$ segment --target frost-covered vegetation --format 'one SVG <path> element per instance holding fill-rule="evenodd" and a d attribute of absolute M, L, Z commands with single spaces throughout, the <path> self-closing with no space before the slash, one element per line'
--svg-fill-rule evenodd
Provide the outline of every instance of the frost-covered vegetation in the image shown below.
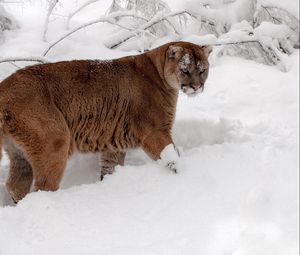
<path fill-rule="evenodd" d="M 2 5 L 2 1 L 0 1 L 0 42 L 1 44 L 4 40 L 4 31 L 7 30 L 11 30 L 17 28 L 17 24 L 15 20 L 5 9 Z"/>
<path fill-rule="evenodd" d="M 178 6 L 177 10 L 172 9 L 167 2 L 160 0 L 114 0 L 105 13 L 96 19 L 87 21 L 77 26 L 72 26 L 72 20 L 87 8 L 97 4 L 98 0 L 88 0 L 81 3 L 73 10 L 64 16 L 66 27 L 69 31 L 50 44 L 43 53 L 45 57 L 52 48 L 69 36 L 92 25 L 100 23 L 108 23 L 114 25 L 117 30 L 107 37 L 104 43 L 108 48 L 113 49 L 120 47 L 124 50 L 134 50 L 145 51 L 165 40 L 189 40 L 201 44 L 209 44 L 217 46 L 215 52 L 216 57 L 227 55 L 240 56 L 270 65 L 278 65 L 281 70 L 286 71 L 291 67 L 286 57 L 293 52 L 295 48 L 299 48 L 299 23 L 298 12 L 292 9 L 293 1 L 289 1 L 284 6 L 277 1 L 251 0 L 206 0 L 182 1 Z M 49 23 L 52 16 L 60 17 L 54 12 L 64 7 L 63 1 L 57 0 L 49 0 L 45 17 L 42 39 L 46 42 Z M 11 29 L 14 23 L 10 19 L 4 18 L 0 16 L 0 28 Z M 3 17 L 7 14 L 0 4 L 0 11 Z"/>
<path fill-rule="evenodd" d="M 4 185 L 8 172 L 8 160 L 4 157 L 1 163 L 0 176 L 0 254 L 8 255 L 57 254 L 109 254 L 136 255 L 157 254 L 260 255 L 299 254 L 299 26 L 299 0 L 199 0 L 137 1 L 85 0 L 44 0 L 28 1 L 6 0 L 0 3 L 0 81 L 23 66 L 38 62 L 49 62 L 70 59 L 107 59 L 136 54 L 173 40 L 186 40 L 201 44 L 215 44 L 210 60 L 211 67 L 204 93 L 192 99 L 180 94 L 174 128 L 174 139 L 181 152 L 180 169 L 177 175 L 172 174 L 138 150 L 130 152 L 123 167 L 118 167 L 116 173 L 99 183 L 98 155 L 76 155 L 70 159 L 60 190 L 54 193 L 46 192 L 31 193 L 15 207 L 10 199 Z"/>

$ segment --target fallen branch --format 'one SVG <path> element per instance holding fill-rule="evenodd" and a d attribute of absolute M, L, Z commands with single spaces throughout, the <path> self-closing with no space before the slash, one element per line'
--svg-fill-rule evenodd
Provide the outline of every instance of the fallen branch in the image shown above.
<path fill-rule="evenodd" d="M 218 43 L 212 44 L 208 44 L 211 46 L 220 46 L 229 45 L 240 44 L 249 43 L 258 42 L 258 43 L 260 42 L 256 39 L 248 39 L 250 40 L 238 41 L 226 42 L 226 41 Z"/>
<path fill-rule="evenodd" d="M 40 57 L 8 57 L 4 58 L 0 58 L 0 63 L 3 63 L 7 62 L 11 63 L 16 62 L 34 62 L 45 63 L 49 62 L 46 58 Z"/>

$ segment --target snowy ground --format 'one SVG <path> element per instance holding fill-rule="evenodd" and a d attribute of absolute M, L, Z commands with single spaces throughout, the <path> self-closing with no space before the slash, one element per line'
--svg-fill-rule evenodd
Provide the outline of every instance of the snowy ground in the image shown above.
<path fill-rule="evenodd" d="M 0 175 L 0 248 L 0 255 L 33 255 L 37 254 L 52 255 L 100 254 L 119 255 L 151 254 L 174 255 L 190 254 L 225 255 L 295 255 L 299 253 L 298 241 L 299 211 L 299 144 L 299 51 L 289 58 L 294 67 L 286 74 L 276 68 L 237 58 L 225 57 L 213 63 L 204 93 L 194 98 L 180 96 L 173 138 L 183 151 L 180 165 L 181 171 L 176 175 L 170 173 L 139 151 L 129 153 L 124 167 L 118 167 L 116 173 L 97 183 L 98 173 L 97 155 L 74 156 L 70 161 L 60 190 L 54 193 L 46 192 L 31 193 L 16 206 L 12 206 L 4 187 L 7 171 L 8 159 L 3 159 Z M 43 12 L 44 7 L 39 1 L 20 8 L 11 7 L 10 11 L 17 17 L 22 27 L 17 31 L 7 33 L 7 41 L 0 46 L 0 56 L 39 55 L 49 44 L 41 41 Z M 55 48 L 51 54 L 51 59 L 91 58 L 110 58 L 137 53 L 107 50 L 102 44 L 106 35 L 114 29 L 108 25 L 100 25 L 74 35 Z M 48 40 L 52 41 L 65 32 L 61 18 L 50 23 Z M 7 64 L 0 64 L 0 80 L 14 71 L 13 67 Z M 92 19 L 98 15 L 95 6 L 85 11 Z M 104 11 L 109 6 L 109 1 L 100 2 L 96 5 Z M 73 21 L 79 23 L 87 17 L 82 14 Z"/>

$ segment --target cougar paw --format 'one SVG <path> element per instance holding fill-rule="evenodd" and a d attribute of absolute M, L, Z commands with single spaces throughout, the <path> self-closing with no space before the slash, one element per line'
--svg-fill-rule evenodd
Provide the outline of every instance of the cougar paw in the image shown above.
<path fill-rule="evenodd" d="M 172 161 L 172 162 L 167 163 L 168 170 L 169 168 L 173 173 L 177 173 L 177 168 L 176 163 Z"/>

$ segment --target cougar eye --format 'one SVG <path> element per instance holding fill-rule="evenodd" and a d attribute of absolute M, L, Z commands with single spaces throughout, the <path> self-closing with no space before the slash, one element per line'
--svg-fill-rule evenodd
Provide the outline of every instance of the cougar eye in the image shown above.
<path fill-rule="evenodd" d="M 203 74 L 206 70 L 206 69 L 203 63 L 199 61 L 197 63 L 197 68 L 199 72 L 199 74 Z"/>

